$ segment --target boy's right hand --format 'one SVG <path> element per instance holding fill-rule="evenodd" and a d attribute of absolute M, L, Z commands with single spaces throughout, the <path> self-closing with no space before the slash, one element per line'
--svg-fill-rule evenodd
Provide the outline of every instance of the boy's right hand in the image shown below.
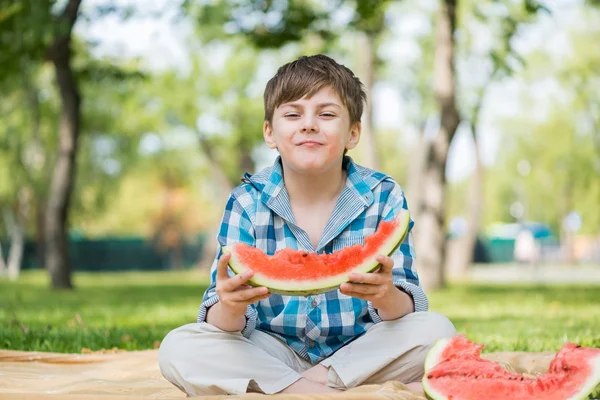
<path fill-rule="evenodd" d="M 254 274 L 253 270 L 244 273 L 230 277 L 228 273 L 228 263 L 231 256 L 230 252 L 226 252 L 221 257 L 218 263 L 216 279 L 216 292 L 219 297 L 220 309 L 233 317 L 245 315 L 247 306 L 270 296 L 267 287 L 253 287 L 245 283 L 251 279 Z"/>

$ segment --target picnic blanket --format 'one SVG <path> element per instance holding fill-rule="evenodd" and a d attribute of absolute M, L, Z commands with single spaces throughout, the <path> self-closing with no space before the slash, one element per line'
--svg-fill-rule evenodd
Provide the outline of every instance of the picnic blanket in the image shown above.
<path fill-rule="evenodd" d="M 163 378 L 159 370 L 157 360 L 158 350 L 152 350 L 129 352 L 114 350 L 110 351 L 90 352 L 86 354 L 70 354 L 0 350 L 0 400 L 47 400 L 51 399 L 80 400 L 96 399 L 101 400 L 131 400 L 152 399 L 169 400 L 183 399 L 187 396 Z M 362 400 L 424 400 L 423 396 L 412 392 L 399 382 L 387 382 L 380 385 L 365 385 L 338 394 L 264 395 L 251 393 L 237 396 L 203 396 L 194 398 L 205 398 L 211 400 L 238 399 L 242 400 L 279 399 L 302 400 L 333 400 L 337 399 Z M 506 368 L 517 372 L 531 374 L 546 372 L 554 353 L 535 353 L 513 352 L 485 354 L 481 357 L 502 363 Z"/>

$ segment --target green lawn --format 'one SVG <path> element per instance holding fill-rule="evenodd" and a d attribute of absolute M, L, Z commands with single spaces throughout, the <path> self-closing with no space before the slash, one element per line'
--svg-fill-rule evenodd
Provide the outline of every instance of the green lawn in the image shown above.
<path fill-rule="evenodd" d="M 169 330 L 182 324 L 194 321 L 206 283 L 207 273 L 190 271 L 155 273 L 79 273 L 75 275 L 76 290 L 55 292 L 49 289 L 47 276 L 42 271 L 25 271 L 18 283 L 0 281 L 0 348 L 8 349 L 66 352 L 81 352 L 82 348 L 96 350 L 116 347 L 130 350 L 156 347 Z M 459 332 L 466 333 L 469 338 L 485 344 L 487 351 L 504 350 L 525 350 L 529 351 L 556 350 L 567 340 L 586 346 L 600 347 L 600 286 L 455 285 L 431 295 L 431 310 L 445 314 L 454 322 Z"/>

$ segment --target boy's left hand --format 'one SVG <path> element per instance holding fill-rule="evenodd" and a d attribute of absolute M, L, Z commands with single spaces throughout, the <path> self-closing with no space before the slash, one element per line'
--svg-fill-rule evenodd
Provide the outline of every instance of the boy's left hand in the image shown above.
<path fill-rule="evenodd" d="M 411 296 L 399 290 L 393 283 L 392 270 L 395 262 L 389 257 L 383 255 L 379 255 L 376 260 L 382 265 L 377 271 L 370 273 L 353 273 L 348 276 L 351 282 L 342 284 L 339 289 L 343 294 L 365 300 L 370 301 L 383 320 L 390 320 L 395 319 L 414 311 L 414 304 Z"/>

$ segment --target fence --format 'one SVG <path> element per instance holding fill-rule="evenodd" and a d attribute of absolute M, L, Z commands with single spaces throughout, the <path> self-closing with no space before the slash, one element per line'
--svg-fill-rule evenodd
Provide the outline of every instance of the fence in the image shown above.
<path fill-rule="evenodd" d="M 177 249 L 161 250 L 150 240 L 139 237 L 130 237 L 122 238 L 114 237 L 93 239 L 79 238 L 71 238 L 69 242 L 69 253 L 72 267 L 74 271 L 119 271 L 142 270 L 164 270 L 182 268 L 193 268 L 202 255 L 202 251 L 205 235 L 199 235 L 185 243 Z M 41 267 L 37 246 L 35 242 L 28 240 L 25 244 L 22 269 L 36 269 Z M 8 243 L 2 240 L 3 249 L 8 249 Z"/>
<path fill-rule="evenodd" d="M 139 237 L 129 237 L 123 238 L 113 237 L 92 239 L 80 238 L 71 238 L 69 245 L 71 264 L 74 271 L 113 271 L 185 269 L 195 267 L 202 256 L 203 246 L 207 235 L 201 234 L 187 241 L 177 250 L 161 250 L 151 240 Z M 487 238 L 483 236 L 478 238 L 473 260 L 477 263 L 510 263 L 515 262 L 514 252 L 515 248 L 515 240 L 504 238 Z M 582 263 L 589 262 L 596 263 L 600 262 L 600 237 L 575 240 L 573 247 L 573 259 L 577 262 Z M 564 248 L 556 238 L 552 237 L 536 239 L 536 243 L 539 249 L 539 255 L 538 262 L 543 263 L 560 263 L 566 261 Z M 25 245 L 22 269 L 35 269 L 40 268 L 41 264 L 39 260 L 36 243 L 28 240 Z M 6 253 L 9 244 L 5 241 L 0 241 Z"/>
<path fill-rule="evenodd" d="M 563 263 L 567 262 L 586 263 L 600 263 L 600 237 L 595 238 L 583 237 L 576 238 L 569 248 L 563 244 L 556 237 L 535 238 L 535 244 L 538 254 L 536 258 L 538 263 Z M 516 262 L 515 255 L 515 248 L 516 240 L 512 239 L 490 238 L 480 237 L 475 250 L 474 261 L 480 263 L 509 263 Z"/>

